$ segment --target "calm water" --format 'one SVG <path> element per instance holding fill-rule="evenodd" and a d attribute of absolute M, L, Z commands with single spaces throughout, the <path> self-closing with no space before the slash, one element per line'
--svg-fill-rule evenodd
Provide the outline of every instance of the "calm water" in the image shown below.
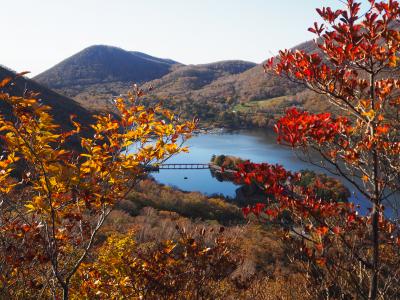
<path fill-rule="evenodd" d="M 213 154 L 218 155 L 222 154 L 235 156 L 250 160 L 254 162 L 260 162 L 277 163 L 283 165 L 286 169 L 296 171 L 303 169 L 311 169 L 321 173 L 323 170 L 298 159 L 291 149 L 277 144 L 275 136 L 273 132 L 258 131 L 241 131 L 237 132 L 225 132 L 209 134 L 200 134 L 191 138 L 187 143 L 190 152 L 180 154 L 170 159 L 167 163 L 208 163 Z M 198 191 L 209 195 L 216 194 L 222 194 L 230 197 L 234 197 L 237 186 L 230 182 L 220 182 L 213 178 L 209 170 L 160 170 L 160 172 L 151 174 L 157 181 L 164 184 L 176 187 L 182 190 L 189 191 Z M 357 195 L 352 197 L 352 201 L 362 204 L 363 201 Z"/>

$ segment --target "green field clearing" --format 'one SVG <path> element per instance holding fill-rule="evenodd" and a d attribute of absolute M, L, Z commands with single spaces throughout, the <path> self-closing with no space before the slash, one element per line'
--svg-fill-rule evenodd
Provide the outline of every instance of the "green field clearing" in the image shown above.
<path fill-rule="evenodd" d="M 233 110 L 239 112 L 246 112 L 262 110 L 273 110 L 280 109 L 286 107 L 288 102 L 292 100 L 294 96 L 279 96 L 281 97 L 277 97 L 263 100 L 253 101 L 251 101 L 246 103 L 242 103 L 235 106 Z"/>

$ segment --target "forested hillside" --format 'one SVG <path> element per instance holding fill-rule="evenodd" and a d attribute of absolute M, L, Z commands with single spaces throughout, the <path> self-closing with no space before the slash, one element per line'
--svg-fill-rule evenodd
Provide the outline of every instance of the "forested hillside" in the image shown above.
<path fill-rule="evenodd" d="M 307 91 L 305 87 L 287 79 L 264 72 L 264 67 L 260 64 L 241 72 L 230 74 L 226 74 L 202 85 L 192 85 L 199 77 L 188 77 L 178 69 L 160 79 L 154 80 L 145 84 L 146 88 L 153 87 L 148 97 L 153 99 L 164 100 L 167 106 L 187 117 L 197 116 L 209 125 L 232 127 L 263 127 L 271 125 L 276 118 L 287 108 L 294 105 L 318 112 L 322 111 L 331 106 L 323 96 Z M 318 51 L 314 41 L 308 41 L 292 48 L 312 53 Z"/>

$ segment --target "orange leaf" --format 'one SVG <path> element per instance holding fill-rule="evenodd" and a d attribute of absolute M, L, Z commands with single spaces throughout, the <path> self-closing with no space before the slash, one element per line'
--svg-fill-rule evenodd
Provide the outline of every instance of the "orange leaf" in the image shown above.
<path fill-rule="evenodd" d="M 11 77 L 7 77 L 3 79 L 0 83 L 0 88 L 5 87 L 12 79 Z"/>
<path fill-rule="evenodd" d="M 31 226 L 27 224 L 23 224 L 21 227 L 21 228 L 24 232 L 28 232 L 30 230 Z"/>
<path fill-rule="evenodd" d="M 317 228 L 317 230 L 316 230 L 318 234 L 322 235 L 326 235 L 328 233 L 329 229 L 329 228 L 325 226 L 320 226 L 322 227 Z"/>
<path fill-rule="evenodd" d="M 321 257 L 321 258 L 316 259 L 316 263 L 320 266 L 324 266 L 326 263 L 326 259 Z"/>
<path fill-rule="evenodd" d="M 381 125 L 383 126 L 379 126 L 376 128 L 376 132 L 379 134 L 387 134 L 389 131 L 389 126 L 385 125 Z"/>

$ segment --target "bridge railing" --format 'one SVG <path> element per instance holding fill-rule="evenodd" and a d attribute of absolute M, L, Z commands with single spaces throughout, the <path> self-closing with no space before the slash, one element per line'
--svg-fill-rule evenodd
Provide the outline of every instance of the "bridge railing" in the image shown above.
<path fill-rule="evenodd" d="M 209 169 L 211 168 L 211 164 L 197 163 L 170 163 L 170 164 L 150 165 L 145 167 L 146 171 L 153 172 L 157 172 L 160 170 L 166 170 L 191 169 Z"/>
<path fill-rule="evenodd" d="M 160 169 L 208 169 L 210 168 L 209 164 L 194 163 L 186 164 L 182 163 L 180 164 L 162 164 L 157 167 Z"/>

